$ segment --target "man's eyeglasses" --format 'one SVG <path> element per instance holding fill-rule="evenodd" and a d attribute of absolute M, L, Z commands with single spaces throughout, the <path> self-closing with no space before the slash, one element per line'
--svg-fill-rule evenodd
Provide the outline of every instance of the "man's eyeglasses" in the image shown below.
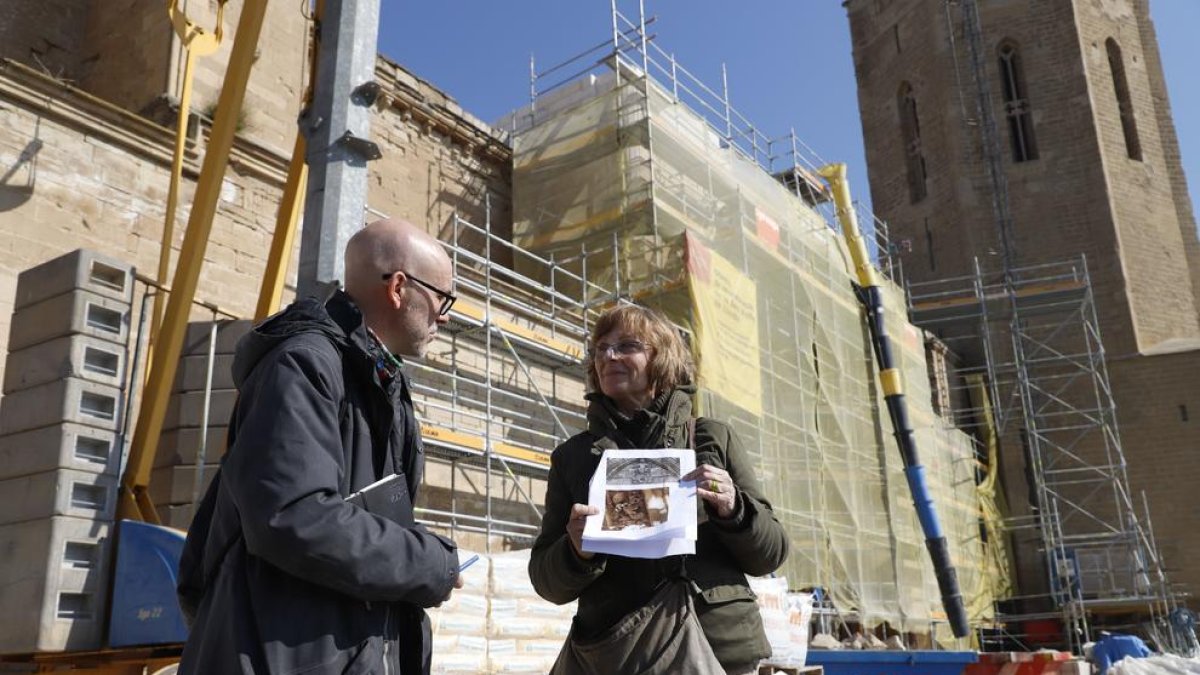
<path fill-rule="evenodd" d="M 606 358 L 614 358 L 617 356 L 627 356 L 641 353 L 646 351 L 649 347 L 643 342 L 629 340 L 631 341 L 622 341 L 614 344 L 600 343 L 594 346 L 591 353 L 592 358 L 596 361 L 600 361 Z"/>
<path fill-rule="evenodd" d="M 454 294 L 442 290 L 406 272 L 404 272 L 406 278 L 422 286 L 437 295 L 441 299 L 441 304 L 438 312 L 440 316 L 445 316 L 449 313 L 457 298 Z M 381 276 L 384 281 L 390 281 L 397 274 L 403 271 L 399 270 L 391 273 L 386 273 Z"/>

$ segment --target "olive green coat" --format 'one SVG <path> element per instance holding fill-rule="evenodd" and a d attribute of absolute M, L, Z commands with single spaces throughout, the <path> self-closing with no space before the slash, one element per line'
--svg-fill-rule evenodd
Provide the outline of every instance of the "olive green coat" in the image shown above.
<path fill-rule="evenodd" d="M 548 481 L 545 508 L 540 533 L 533 547 L 529 570 L 533 586 L 542 597 L 560 605 L 579 599 L 574 629 L 582 638 L 597 635 L 649 600 L 662 580 L 684 576 L 700 590 L 695 600 L 700 623 L 717 657 L 726 668 L 748 666 L 771 653 L 746 575 L 765 575 L 777 569 L 787 557 L 789 540 L 765 498 L 751 464 L 737 436 L 726 423 L 698 417 L 695 429 L 696 465 L 707 464 L 727 470 L 738 488 L 736 512 L 728 521 L 718 521 L 710 512 L 701 515 L 695 554 L 650 560 L 600 554 L 587 561 L 577 557 L 565 532 L 572 504 L 588 502 L 589 482 L 604 449 L 634 447 L 613 417 L 611 405 L 592 393 L 588 430 L 569 439 L 554 450 Z M 641 447 L 688 448 L 687 423 L 691 415 L 690 389 L 680 389 L 665 397 L 662 416 L 651 415 L 658 443 Z"/>

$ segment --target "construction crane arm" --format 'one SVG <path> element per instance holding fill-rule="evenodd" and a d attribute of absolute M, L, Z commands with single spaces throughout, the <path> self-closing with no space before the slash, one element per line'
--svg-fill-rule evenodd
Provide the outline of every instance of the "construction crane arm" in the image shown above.
<path fill-rule="evenodd" d="M 969 622 L 946 538 L 942 532 L 935 505 L 925 480 L 925 471 L 920 462 L 897 364 L 885 326 L 882 294 L 858 227 L 845 175 L 845 164 L 833 164 L 822 168 L 819 173 L 830 183 L 839 220 L 853 260 L 858 280 L 857 295 L 866 312 L 866 319 L 879 369 L 880 382 L 918 517 L 935 572 L 944 608 L 955 636 L 960 638 L 969 635 Z"/>

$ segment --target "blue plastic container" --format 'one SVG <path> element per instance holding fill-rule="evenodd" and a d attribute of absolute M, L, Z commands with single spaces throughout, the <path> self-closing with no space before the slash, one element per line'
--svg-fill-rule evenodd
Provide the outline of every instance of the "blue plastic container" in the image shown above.
<path fill-rule="evenodd" d="M 178 567 L 185 536 L 182 531 L 135 521 L 121 520 L 119 528 L 108 645 L 112 647 L 180 643 L 186 641 L 187 631 L 176 595 Z"/>
<path fill-rule="evenodd" d="M 967 665 L 978 661 L 977 652 L 953 651 L 852 651 L 808 650 L 806 664 L 823 666 L 825 675 L 961 675 Z"/>

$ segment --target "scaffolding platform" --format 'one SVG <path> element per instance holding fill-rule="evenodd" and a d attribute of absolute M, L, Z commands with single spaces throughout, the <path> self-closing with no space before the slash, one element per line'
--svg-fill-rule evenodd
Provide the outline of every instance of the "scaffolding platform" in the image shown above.
<path fill-rule="evenodd" d="M 488 448 L 488 440 L 485 435 L 465 433 L 443 427 L 426 424 L 421 424 L 420 429 L 427 451 L 450 459 L 485 458 Z M 551 452 L 495 441 L 491 446 L 491 452 L 509 461 L 514 468 L 514 472 L 520 474 L 516 467 L 520 467 L 527 475 L 543 476 L 550 465 Z"/>
<path fill-rule="evenodd" d="M 1079 278 L 1052 278 L 1033 283 L 1025 283 L 1008 290 L 1001 283 L 962 291 L 958 290 L 939 292 L 923 288 L 920 297 L 910 296 L 909 315 L 913 323 L 928 329 L 968 322 L 974 322 L 986 317 L 1000 318 L 1009 317 L 1015 311 L 1027 316 L 1058 312 L 1063 305 L 1079 305 L 1088 291 L 1087 285 Z"/>

